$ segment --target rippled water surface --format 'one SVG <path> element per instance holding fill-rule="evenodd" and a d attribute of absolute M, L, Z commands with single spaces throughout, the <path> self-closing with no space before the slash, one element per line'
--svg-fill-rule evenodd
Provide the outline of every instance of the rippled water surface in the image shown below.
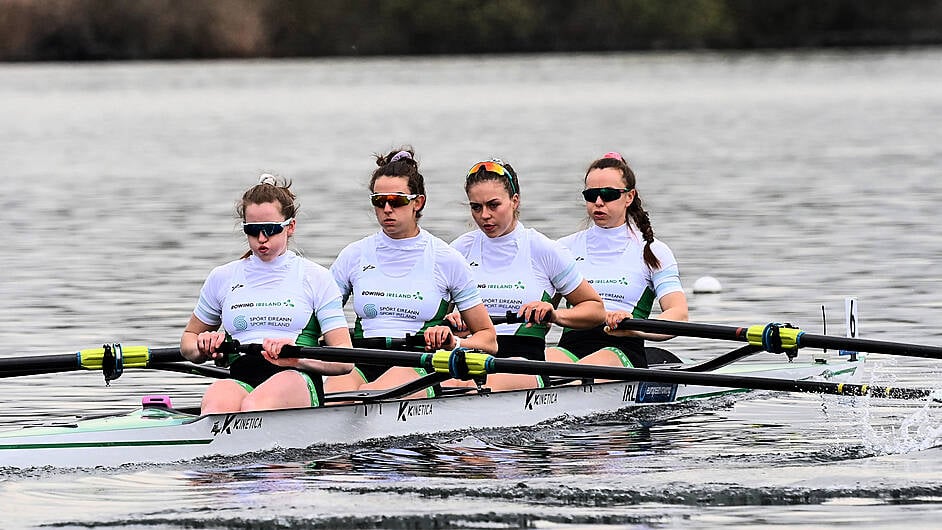
<path fill-rule="evenodd" d="M 409 142 L 418 151 L 430 194 L 423 227 L 448 241 L 470 227 L 461 187 L 464 172 L 474 161 L 496 155 L 511 161 L 521 174 L 524 222 L 556 238 L 581 228 L 585 211 L 579 193 L 584 166 L 605 150 L 620 150 L 633 165 L 657 234 L 675 250 L 688 291 L 699 276 L 714 275 L 725 286 L 722 294 L 690 294 L 691 320 L 724 324 L 791 322 L 821 333 L 824 304 L 830 333 L 838 333 L 844 297 L 858 297 L 862 337 L 942 345 L 942 232 L 938 229 L 942 158 L 942 50 L 732 54 L 645 54 L 182 63 L 0 65 L 0 156 L 7 171 L 0 202 L 0 221 L 6 227 L 0 293 L 0 357 L 68 352 L 109 342 L 166 346 L 176 344 L 208 270 L 239 255 L 246 245 L 234 219 L 233 202 L 263 169 L 293 177 L 302 208 L 295 245 L 325 266 L 345 244 L 376 230 L 365 192 L 372 154 Z M 556 422 L 534 429 L 477 431 L 160 466 L 78 471 L 0 471 L 0 510 L 6 527 L 365 528 L 599 528 L 934 527 L 942 509 L 942 415 L 936 405 L 863 399 L 760 393 L 702 403 Z M 0 379 L 0 426 L 133 408 L 144 393 L 169 392 L 178 404 L 196 404 L 208 381 L 191 376 L 130 371 L 106 388 L 97 374 L 80 373 Z M 939 361 L 873 355 L 862 380 L 906 386 L 942 387 Z M 731 345 L 679 338 L 667 345 L 677 353 L 696 360 L 721 352 Z"/>

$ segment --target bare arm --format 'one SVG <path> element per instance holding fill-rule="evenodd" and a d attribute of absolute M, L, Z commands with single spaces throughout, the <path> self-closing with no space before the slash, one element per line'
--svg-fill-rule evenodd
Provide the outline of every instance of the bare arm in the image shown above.
<path fill-rule="evenodd" d="M 688 306 L 685 294 L 681 291 L 676 291 L 663 296 L 658 300 L 662 311 L 656 318 L 665 320 L 684 321 L 688 321 Z M 631 318 L 630 313 L 624 312 L 608 312 L 606 319 L 606 332 L 612 335 L 619 336 L 627 336 L 638 337 L 646 340 L 659 341 L 667 340 L 674 337 L 671 335 L 656 334 L 627 330 L 614 330 L 618 323 L 625 318 Z"/>
<path fill-rule="evenodd" d="M 555 297 L 553 303 L 542 301 L 534 301 L 524 304 L 518 311 L 518 315 L 528 322 L 528 327 L 538 323 L 548 322 L 575 329 L 587 329 L 603 324 L 605 320 L 605 312 L 603 303 L 599 295 L 586 281 L 582 280 L 578 287 L 565 297 L 568 303 L 573 307 L 556 309 L 559 298 Z"/>
<path fill-rule="evenodd" d="M 180 349 L 183 356 L 188 360 L 195 363 L 202 363 L 209 359 L 223 356 L 215 351 L 225 339 L 225 333 L 217 331 L 220 326 L 212 326 L 201 321 L 192 313 L 190 318 L 181 338 Z"/>
<path fill-rule="evenodd" d="M 303 359 L 300 364 L 302 368 L 322 374 L 327 375 L 341 375 L 349 373 L 354 367 L 353 363 L 327 362 L 314 359 Z M 329 346 L 348 348 L 352 348 L 352 344 L 348 328 L 344 327 L 328 331 L 324 335 L 325 342 Z"/>

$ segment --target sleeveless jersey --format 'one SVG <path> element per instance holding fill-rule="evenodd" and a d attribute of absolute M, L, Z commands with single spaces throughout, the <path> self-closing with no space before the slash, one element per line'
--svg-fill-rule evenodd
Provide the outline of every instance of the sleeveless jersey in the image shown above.
<path fill-rule="evenodd" d="M 644 240 L 635 229 L 627 230 L 625 225 L 609 229 L 594 226 L 562 238 L 558 241 L 573 253 L 578 267 L 589 283 L 600 295 L 608 312 L 618 310 L 631 312 L 634 318 L 646 318 L 650 315 L 654 301 L 672 292 L 683 291 L 675 258 L 668 246 L 655 238 L 651 245 L 651 249 L 660 262 L 660 267 L 654 271 L 643 261 Z"/>
<path fill-rule="evenodd" d="M 451 302 L 461 311 L 482 303 L 469 268 L 460 255 L 441 240 L 421 229 L 419 235 L 413 238 L 393 239 L 381 232 L 352 243 L 343 249 L 332 266 L 331 273 L 342 294 L 344 303 L 353 295 L 353 308 L 357 316 L 353 338 L 391 337 L 401 338 L 408 334 L 416 334 L 431 326 L 441 325 Z"/>
<path fill-rule="evenodd" d="M 567 249 L 533 229 L 527 228 L 519 221 L 514 230 L 504 236 L 490 238 L 478 229 L 459 236 L 452 244 L 465 258 L 471 267 L 484 303 L 492 316 L 503 316 L 509 311 L 516 313 L 523 304 L 538 300 L 548 302 L 558 293 L 568 295 L 581 284 L 583 277 Z M 524 324 L 500 324 L 495 327 L 498 335 L 512 335 L 536 337 L 544 341 L 549 329 L 549 324 L 528 327 Z"/>
<path fill-rule="evenodd" d="M 300 256 L 290 250 L 270 262 L 265 262 L 252 255 L 215 268 L 205 280 L 194 313 L 199 320 L 212 326 L 221 324 L 227 333 L 241 343 L 261 343 L 264 338 L 294 338 L 297 345 L 305 346 L 317 345 L 318 339 L 324 332 L 347 326 L 341 303 L 341 295 L 326 268 Z"/>

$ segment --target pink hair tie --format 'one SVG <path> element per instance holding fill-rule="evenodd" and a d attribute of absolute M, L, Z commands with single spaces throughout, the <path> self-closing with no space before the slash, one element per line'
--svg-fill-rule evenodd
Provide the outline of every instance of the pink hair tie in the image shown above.
<path fill-rule="evenodd" d="M 410 153 L 406 151 L 400 151 L 391 158 L 389 163 L 392 163 L 405 158 L 409 159 L 413 159 Z"/>
<path fill-rule="evenodd" d="M 620 153 L 616 152 L 607 152 L 600 158 L 606 159 L 610 158 L 619 160 L 623 162 L 625 162 L 624 158 Z"/>

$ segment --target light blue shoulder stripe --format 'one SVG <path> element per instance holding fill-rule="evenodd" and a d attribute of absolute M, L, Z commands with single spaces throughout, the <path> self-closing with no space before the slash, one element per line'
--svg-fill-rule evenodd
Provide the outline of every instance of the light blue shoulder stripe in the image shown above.
<path fill-rule="evenodd" d="M 576 268 L 575 262 L 571 262 L 566 268 L 566 269 L 551 279 L 552 285 L 557 286 L 563 292 L 570 293 L 578 287 L 581 282 L 582 277 Z"/>
<path fill-rule="evenodd" d="M 652 276 L 652 280 L 658 297 L 674 292 L 683 290 L 677 265 L 671 265 L 662 269 L 655 271 Z"/>

